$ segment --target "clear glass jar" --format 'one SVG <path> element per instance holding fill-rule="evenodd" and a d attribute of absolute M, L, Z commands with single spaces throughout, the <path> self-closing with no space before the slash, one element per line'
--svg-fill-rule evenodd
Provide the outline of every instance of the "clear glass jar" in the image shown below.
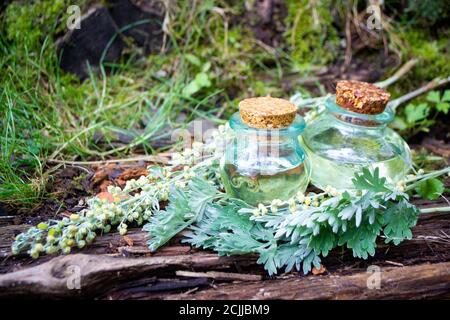
<path fill-rule="evenodd" d="M 305 123 L 302 117 L 297 115 L 289 127 L 278 129 L 260 129 L 250 127 L 243 122 L 238 111 L 231 118 L 229 122 L 233 135 L 226 147 L 224 155 L 221 160 L 221 175 L 226 192 L 235 198 L 239 198 L 252 205 L 256 205 L 260 203 L 268 203 L 274 199 L 287 200 L 298 192 L 304 192 L 309 182 L 310 171 L 308 162 L 304 151 L 299 143 L 298 137 L 305 128 Z"/>
<path fill-rule="evenodd" d="M 405 141 L 395 132 L 386 125 L 394 119 L 393 111 L 388 107 L 382 113 L 374 115 L 361 114 L 346 110 L 335 103 L 335 95 L 325 101 L 326 110 L 308 125 L 301 139 L 304 148 L 311 162 L 311 182 L 317 187 L 323 189 L 328 185 L 340 190 L 350 190 L 354 188 L 351 180 L 356 172 L 360 172 L 364 166 L 370 169 L 379 168 L 380 176 L 386 177 L 388 183 L 393 184 L 404 178 L 411 166 L 411 152 Z"/>

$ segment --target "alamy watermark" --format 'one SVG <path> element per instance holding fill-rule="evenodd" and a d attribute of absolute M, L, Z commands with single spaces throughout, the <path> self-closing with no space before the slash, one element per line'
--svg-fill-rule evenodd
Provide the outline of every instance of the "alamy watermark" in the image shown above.
<path fill-rule="evenodd" d="M 367 19 L 366 25 L 369 30 L 383 30 L 382 15 L 381 7 L 385 1 L 381 0 L 370 0 L 370 4 L 366 9 L 366 13 L 370 15 Z"/>
<path fill-rule="evenodd" d="M 67 9 L 67 14 L 68 12 L 69 16 L 66 22 L 66 25 L 69 30 L 80 29 L 81 29 L 81 10 L 79 6 L 77 5 L 70 5 Z"/>
<path fill-rule="evenodd" d="M 266 129 L 256 129 L 248 128 L 235 131 L 231 129 L 228 125 L 217 128 L 204 128 L 204 122 L 201 120 L 194 120 L 191 125 L 191 129 L 178 129 L 172 132 L 171 139 L 172 143 L 181 142 L 184 150 L 180 153 L 186 156 L 192 156 L 194 165 L 206 158 L 210 152 L 216 155 L 225 155 L 232 151 L 234 157 L 248 160 L 264 158 L 268 157 L 273 158 L 278 158 L 283 151 L 294 153 L 298 142 L 295 137 L 281 133 L 280 130 Z M 199 144 L 201 145 L 206 144 L 210 148 L 195 148 Z"/>
<path fill-rule="evenodd" d="M 66 281 L 66 285 L 69 290 L 77 290 L 81 289 L 81 270 L 80 266 L 76 265 L 69 265 L 65 271 L 66 277 L 67 275 Z"/>
<path fill-rule="evenodd" d="M 368 289 L 371 290 L 377 289 L 381 289 L 381 270 L 380 266 L 372 265 L 367 268 L 367 273 L 371 274 L 368 276 L 366 284 Z"/>

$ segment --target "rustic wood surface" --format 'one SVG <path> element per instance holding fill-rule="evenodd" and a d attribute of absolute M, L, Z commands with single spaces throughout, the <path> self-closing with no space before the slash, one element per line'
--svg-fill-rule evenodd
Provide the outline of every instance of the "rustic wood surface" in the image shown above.
<path fill-rule="evenodd" d="M 288 277 L 284 279 L 263 281 L 248 283 L 221 284 L 205 290 L 188 294 L 178 294 L 153 296 L 153 298 L 174 299 L 256 299 L 260 300 L 267 299 L 389 299 L 397 299 L 450 298 L 450 262 L 394 268 L 393 267 L 381 269 L 380 283 L 379 287 L 371 283 L 370 273 L 361 272 L 351 275 L 335 275 L 315 277 Z"/>
<path fill-rule="evenodd" d="M 122 299 L 375 299 L 410 298 L 450 298 L 450 214 L 423 214 L 414 230 L 414 238 L 397 246 L 380 243 L 376 256 L 366 261 L 354 259 L 349 251 L 334 250 L 323 262 L 326 269 L 306 276 L 293 272 L 272 277 L 267 276 L 261 266 L 256 265 L 256 256 L 220 257 L 211 252 L 194 249 L 180 243 L 181 235 L 155 254 L 150 253 L 146 245 L 146 233 L 135 228 L 125 237 L 113 233 L 99 237 L 91 246 L 77 253 L 65 256 L 52 256 L 33 261 L 26 257 L 9 257 L 10 232 L 21 230 L 27 226 L 4 226 L 0 228 L 3 275 L 0 275 L 0 297 L 77 298 Z M 367 282 L 373 274 L 367 271 L 369 266 L 380 268 L 380 289 L 368 289 Z M 440 204 L 420 200 L 419 207 L 432 207 Z M 80 288 L 75 287 L 78 274 Z"/>

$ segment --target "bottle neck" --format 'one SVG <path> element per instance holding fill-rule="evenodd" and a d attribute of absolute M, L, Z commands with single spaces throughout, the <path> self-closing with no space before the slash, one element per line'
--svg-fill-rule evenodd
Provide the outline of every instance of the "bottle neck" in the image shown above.
<path fill-rule="evenodd" d="M 234 132 L 236 136 L 247 137 L 255 137 L 254 140 L 257 141 L 272 141 L 293 139 L 299 136 L 303 131 L 305 127 L 305 122 L 303 118 L 297 115 L 292 123 L 289 127 L 277 129 L 273 129 L 269 128 L 265 129 L 250 127 L 243 122 L 239 112 L 236 112 L 229 120 L 230 127 Z"/>
<path fill-rule="evenodd" d="M 332 114 L 337 120 L 342 122 L 348 125 L 365 129 L 382 130 L 386 128 L 388 123 L 389 123 L 393 120 L 394 116 L 393 112 L 389 106 L 381 113 L 372 115 L 370 114 L 363 114 L 354 112 L 347 110 L 336 104 L 334 95 L 332 96 L 325 101 L 325 105 L 328 113 Z"/>
<path fill-rule="evenodd" d="M 344 114 L 331 112 L 331 113 L 334 117 L 336 119 L 347 124 L 358 127 L 362 129 L 379 130 L 383 130 L 387 127 L 387 123 L 381 123 L 374 120 L 366 119 L 355 116 L 351 116 Z"/>
<path fill-rule="evenodd" d="M 258 129 L 260 130 L 248 131 L 235 131 L 234 135 L 237 142 L 244 142 L 251 145 L 256 145 L 260 144 L 269 145 L 285 144 L 293 142 L 295 139 L 295 137 L 288 135 L 280 134 L 280 132 L 276 130 L 270 130 Z"/>

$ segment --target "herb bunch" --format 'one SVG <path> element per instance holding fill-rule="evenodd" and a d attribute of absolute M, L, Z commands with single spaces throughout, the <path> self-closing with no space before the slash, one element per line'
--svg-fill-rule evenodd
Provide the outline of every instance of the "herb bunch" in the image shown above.
<path fill-rule="evenodd" d="M 82 248 L 93 241 L 99 233 L 104 234 L 110 232 L 115 226 L 121 235 L 126 235 L 129 224 L 140 225 L 149 220 L 152 215 L 161 213 L 160 202 L 169 200 L 186 188 L 188 182 L 196 176 L 204 174 L 203 178 L 209 180 L 218 180 L 215 171 L 207 170 L 209 166 L 213 167 L 218 158 L 213 156 L 222 145 L 225 127 L 221 126 L 214 135 L 215 139 L 211 140 L 209 144 L 193 143 L 192 149 L 187 149 L 173 157 L 171 164 L 165 167 L 151 166 L 147 167 L 148 175 L 128 181 L 124 188 L 113 186 L 108 187 L 109 199 L 94 197 L 87 201 L 87 208 L 76 214 L 71 215 L 60 220 L 52 219 L 41 223 L 16 236 L 11 248 L 12 253 L 16 255 L 25 251 L 33 258 L 37 258 L 42 254 L 51 254 L 61 252 L 68 255 L 74 247 Z M 169 208 L 175 205 L 172 201 Z M 165 238 L 170 238 L 167 234 Z"/>
<path fill-rule="evenodd" d="M 108 233 L 115 225 L 122 236 L 126 233 L 128 224 L 134 223 L 141 226 L 144 221 L 148 220 L 153 211 L 159 209 L 159 202 L 167 199 L 169 194 L 169 185 L 167 181 L 167 171 L 161 170 L 157 173 L 155 168 L 149 167 L 149 176 L 143 176 L 136 180 L 130 180 L 123 189 L 112 186 L 108 187 L 108 191 L 111 195 L 112 200 L 95 198 L 88 199 L 88 208 L 79 213 L 71 215 L 60 220 L 51 220 L 39 223 L 36 227 L 31 227 L 28 231 L 17 236 L 12 246 L 12 254 L 18 254 L 23 251 L 27 251 L 31 257 L 36 258 L 43 253 L 49 254 L 56 253 L 60 251 L 65 254 L 70 253 L 73 247 L 82 248 L 93 241 L 98 233 Z"/>
<path fill-rule="evenodd" d="M 341 246 L 352 250 L 354 257 L 365 259 L 374 255 L 378 238 L 383 237 L 386 243 L 398 244 L 405 239 L 412 239 L 411 228 L 416 224 L 419 211 L 409 200 L 409 196 L 405 191 L 415 184 L 430 179 L 430 175 L 419 175 L 409 179 L 407 184 L 401 183 L 394 187 L 387 185 L 385 177 L 380 177 L 377 169 L 373 172 L 365 169 L 352 180 L 356 191 L 340 193 L 330 187 L 323 193 L 305 195 L 301 193 L 287 201 L 275 200 L 269 205 L 260 205 L 254 208 L 239 200 L 229 198 L 218 190 L 218 185 L 208 184 L 201 180 L 192 180 L 186 191 L 173 195 L 172 201 L 182 205 L 183 210 L 172 207 L 168 213 L 162 213 L 161 217 L 172 217 L 164 222 L 164 232 L 156 222 L 145 225 L 144 229 L 148 231 L 151 238 L 148 242 L 150 248 L 155 251 L 162 243 L 158 240 L 168 234 L 177 234 L 180 230 L 179 221 L 187 211 L 191 214 L 184 222 L 183 227 L 190 229 L 184 241 L 194 246 L 214 250 L 220 255 L 232 255 L 253 253 L 259 256 L 258 263 L 262 264 L 269 274 L 276 274 L 281 267 L 288 271 L 294 268 L 308 274 L 313 266 L 320 268 L 321 257 L 325 257 L 332 249 Z M 193 190 L 205 190 L 205 194 L 215 195 L 216 202 L 204 201 L 200 213 L 192 204 L 193 198 L 207 199 L 194 194 Z M 433 177 L 450 172 L 449 168 L 432 173 Z M 193 212 L 198 212 L 193 219 Z"/>
<path fill-rule="evenodd" d="M 411 192 L 415 190 L 424 197 L 435 198 L 443 191 L 442 183 L 436 178 L 450 172 L 450 167 L 425 174 L 422 170 L 393 186 L 386 183 L 385 177 L 380 177 L 378 169 L 372 172 L 366 169 L 356 175 L 352 182 L 355 190 L 342 193 L 329 186 L 321 193 L 300 193 L 286 201 L 275 199 L 269 204 L 260 204 L 254 208 L 240 200 L 230 198 L 223 190 L 219 172 L 219 161 L 227 135 L 227 129 L 221 126 L 208 144 L 194 143 L 193 147 L 173 156 L 171 164 L 163 168 L 154 166 L 148 167 L 148 175 L 128 182 L 124 188 L 111 187 L 107 190 L 112 196 L 112 201 L 93 198 L 88 201 L 88 208 L 61 220 L 49 220 L 17 236 L 12 248 L 14 255 L 26 250 L 34 259 L 43 253 L 69 253 L 74 246 L 81 248 L 93 241 L 98 233 L 108 233 L 114 226 L 124 236 L 129 224 L 144 225 L 144 229 L 149 233 L 148 247 L 154 252 L 183 230 L 188 230 L 184 241 L 194 246 L 214 250 L 220 255 L 255 254 L 259 256 L 258 263 L 262 264 L 269 274 L 276 274 L 282 267 L 287 271 L 295 269 L 308 273 L 313 266 L 319 269 L 321 258 L 337 247 L 345 247 L 352 251 L 355 257 L 365 259 L 374 255 L 378 238 L 383 237 L 387 243 L 398 244 L 405 239 L 412 239 L 411 228 L 416 224 L 419 211 L 409 200 Z M 168 203 L 164 209 L 159 208 L 162 201 Z"/>

